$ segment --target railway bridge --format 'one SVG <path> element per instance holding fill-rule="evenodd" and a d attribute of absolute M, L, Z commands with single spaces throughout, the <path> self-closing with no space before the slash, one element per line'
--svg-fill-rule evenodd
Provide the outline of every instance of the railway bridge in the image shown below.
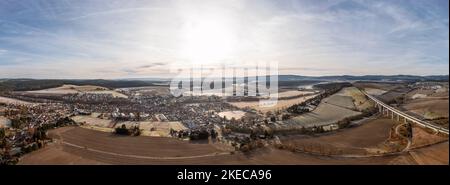
<path fill-rule="evenodd" d="M 419 119 L 405 113 L 395 108 L 388 105 L 362 90 L 363 93 L 371 100 L 375 102 L 376 106 L 379 110 L 379 112 L 385 115 L 389 116 L 393 119 L 397 119 L 397 121 L 401 121 L 402 120 L 406 123 L 413 123 L 423 127 L 431 129 L 437 132 L 443 133 L 448 135 L 449 134 L 449 130 L 445 128 L 435 125 L 432 123 L 422 120 Z"/>

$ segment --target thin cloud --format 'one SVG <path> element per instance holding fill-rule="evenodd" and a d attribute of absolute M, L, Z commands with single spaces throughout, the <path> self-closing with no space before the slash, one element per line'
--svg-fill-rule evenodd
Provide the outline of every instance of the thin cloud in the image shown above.
<path fill-rule="evenodd" d="M 196 25 L 204 19 L 212 19 L 219 24 L 226 23 L 236 40 L 228 57 L 234 64 L 251 65 L 253 61 L 279 61 L 280 73 L 311 75 L 368 73 L 373 74 L 447 74 L 449 55 L 448 1 L 361 1 L 357 0 L 329 1 L 209 1 L 205 3 L 175 1 L 170 3 L 155 1 L 105 3 L 94 1 L 56 1 L 49 4 L 39 0 L 29 0 L 22 3 L 10 2 L 0 2 L 0 63 L 0 77 L 19 76 L 27 72 L 26 76 L 40 76 L 51 75 L 55 77 L 66 75 L 85 77 L 106 76 L 110 77 L 162 75 L 174 64 L 186 64 L 188 60 L 182 53 L 186 44 L 186 25 Z M 411 63 L 418 67 L 412 69 Z M 40 69 L 34 71 L 31 67 Z"/>
<path fill-rule="evenodd" d="M 166 63 L 158 62 L 154 62 L 154 63 L 143 65 L 142 65 L 137 68 L 142 69 L 152 68 L 156 66 L 162 66 L 166 65 Z"/>

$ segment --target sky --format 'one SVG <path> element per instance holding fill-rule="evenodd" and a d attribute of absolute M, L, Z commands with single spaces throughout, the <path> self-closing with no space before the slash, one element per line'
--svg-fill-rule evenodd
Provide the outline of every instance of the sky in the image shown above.
<path fill-rule="evenodd" d="M 421 75 L 447 75 L 449 71 L 449 0 L 388 0 L 384 1 L 372 0 L 282 0 L 278 1 L 260 0 L 141 0 L 0 0 L 0 78 L 101 78 L 105 79 L 126 78 L 168 77 L 176 75 L 174 67 L 182 69 L 191 65 L 198 65 L 211 67 L 224 66 L 250 66 L 256 62 L 278 62 L 279 74 L 289 74 L 315 76 L 334 75 L 394 75 L 398 74 Z"/>

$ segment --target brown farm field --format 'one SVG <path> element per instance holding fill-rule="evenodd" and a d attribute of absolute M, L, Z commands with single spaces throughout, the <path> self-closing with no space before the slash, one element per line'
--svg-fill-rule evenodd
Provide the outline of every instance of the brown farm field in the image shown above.
<path fill-rule="evenodd" d="M 60 133 L 54 133 L 60 135 L 62 141 L 70 144 L 99 150 L 114 153 L 118 153 L 128 155 L 163 157 L 174 157 L 193 156 L 209 154 L 217 152 L 224 152 L 214 147 L 213 144 L 193 143 L 171 138 L 157 137 L 138 137 L 118 136 L 111 133 L 103 132 L 77 127 L 72 128 Z"/>
<path fill-rule="evenodd" d="M 419 115 L 427 119 L 433 119 L 437 118 L 448 117 L 449 111 L 449 103 L 448 96 L 447 98 L 439 99 L 431 99 L 427 98 L 412 100 L 403 105 L 402 108 Z"/>
<path fill-rule="evenodd" d="M 413 157 L 417 164 L 424 165 L 448 165 L 449 163 L 449 141 L 437 144 L 427 147 L 418 149 L 410 152 L 410 155 Z"/>
<path fill-rule="evenodd" d="M 201 143 L 192 143 L 171 138 L 143 137 L 122 137 L 112 136 L 108 133 L 76 127 L 67 127 L 54 130 L 49 135 L 55 139 L 55 141 L 44 148 L 23 156 L 18 164 L 251 164 L 267 164 L 271 165 L 276 164 L 314 164 L 318 165 L 323 164 L 416 164 L 413 157 L 408 154 L 404 154 L 389 156 L 358 158 L 349 158 L 318 156 L 309 154 L 295 153 L 270 147 L 255 150 L 248 154 L 244 154 L 239 152 L 233 153 L 219 149 L 213 144 Z"/>
<path fill-rule="evenodd" d="M 363 155 L 370 152 L 377 151 L 383 151 L 385 142 L 389 137 L 391 128 L 396 124 L 392 120 L 384 118 L 380 118 L 378 119 L 368 120 L 358 126 L 339 130 L 333 132 L 315 136 L 290 136 L 284 137 L 280 140 L 284 144 L 305 147 L 316 147 L 325 148 L 328 150 L 339 150 L 343 154 L 352 154 Z"/>
<path fill-rule="evenodd" d="M 34 105 L 35 103 L 28 102 L 16 99 L 5 97 L 0 96 L 0 103 L 5 104 L 20 105 L 26 105 L 24 106 L 30 105 Z"/>
<path fill-rule="evenodd" d="M 413 126 L 413 135 L 411 148 L 419 148 L 425 146 L 434 144 L 439 143 L 444 141 L 448 141 L 448 137 L 444 137 L 435 133 L 431 133 L 425 129 L 422 128 L 417 126 Z"/>

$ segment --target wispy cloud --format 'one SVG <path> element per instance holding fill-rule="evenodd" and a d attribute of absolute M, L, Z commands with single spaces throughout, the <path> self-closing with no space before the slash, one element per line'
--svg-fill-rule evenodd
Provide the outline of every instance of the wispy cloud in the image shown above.
<path fill-rule="evenodd" d="M 225 59 L 210 63 L 218 65 L 225 63 L 242 64 L 257 61 L 278 61 L 283 68 L 279 73 L 308 75 L 357 74 L 448 74 L 449 56 L 449 32 L 448 1 L 433 0 L 425 1 L 396 1 L 348 0 L 326 1 L 271 1 L 267 0 L 235 1 L 119 1 L 114 3 L 95 1 L 63 1 L 29 0 L 20 2 L 0 0 L 0 77 L 47 76 L 56 78 L 75 77 L 83 78 L 98 77 L 113 78 L 168 75 L 168 66 L 175 64 L 183 65 L 189 60 L 183 53 L 189 41 L 186 29 L 212 19 L 216 24 L 223 24 L 233 44 Z M 199 54 L 208 56 L 218 48 L 201 47 L 207 49 Z M 221 34 L 207 37 L 220 40 Z"/>
<path fill-rule="evenodd" d="M 151 68 L 157 66 L 163 66 L 167 64 L 160 62 L 155 62 L 153 63 L 147 64 L 137 67 L 139 68 L 146 69 L 147 68 Z"/>

